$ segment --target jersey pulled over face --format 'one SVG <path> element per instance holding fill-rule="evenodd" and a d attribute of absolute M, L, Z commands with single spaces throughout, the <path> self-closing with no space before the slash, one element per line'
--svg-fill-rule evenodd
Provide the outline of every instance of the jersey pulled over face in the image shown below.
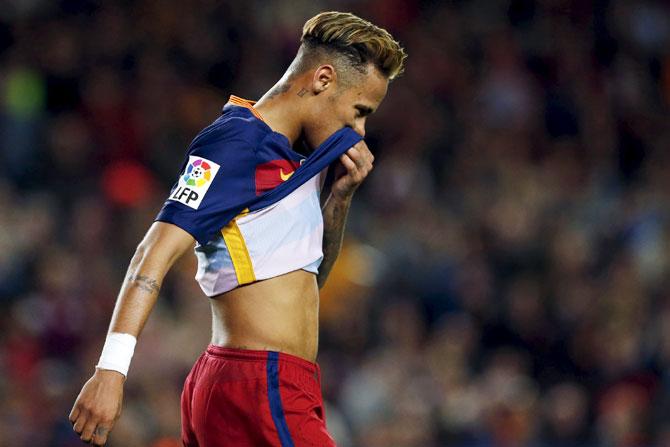
<path fill-rule="evenodd" d="M 307 157 L 293 151 L 286 137 L 272 130 L 253 107 L 254 102 L 231 96 L 220 117 L 196 136 L 190 147 L 180 174 L 156 220 L 174 224 L 188 232 L 198 241 L 195 250 L 198 263 L 196 279 L 207 296 L 215 296 L 242 285 L 301 269 L 316 273 L 322 258 L 323 224 L 319 196 L 327 166 L 362 138 L 351 129 L 345 127 L 334 133 Z"/>
<path fill-rule="evenodd" d="M 367 73 L 359 76 L 353 81 L 351 85 L 331 84 L 321 93 L 316 96 L 311 122 L 305 123 L 305 136 L 309 146 L 314 146 L 325 140 L 332 132 L 344 126 L 350 127 L 360 135 L 364 137 L 367 117 L 378 109 L 387 93 L 389 80 L 370 63 Z"/>

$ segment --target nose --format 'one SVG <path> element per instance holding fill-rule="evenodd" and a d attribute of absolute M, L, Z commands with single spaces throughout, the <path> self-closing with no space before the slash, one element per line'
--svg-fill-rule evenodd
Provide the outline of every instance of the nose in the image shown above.
<path fill-rule="evenodd" d="M 355 126 L 354 129 L 357 133 L 363 137 L 365 137 L 365 132 L 366 134 L 365 127 L 365 123 L 360 121 L 358 121 Z"/>

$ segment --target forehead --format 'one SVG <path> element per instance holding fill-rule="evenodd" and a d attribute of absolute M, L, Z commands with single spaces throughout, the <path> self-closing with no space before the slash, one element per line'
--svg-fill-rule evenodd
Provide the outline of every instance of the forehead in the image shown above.
<path fill-rule="evenodd" d="M 387 92 L 389 81 L 375 68 L 371 68 L 358 84 L 351 89 L 355 99 L 360 102 L 375 108 L 382 102 Z"/>

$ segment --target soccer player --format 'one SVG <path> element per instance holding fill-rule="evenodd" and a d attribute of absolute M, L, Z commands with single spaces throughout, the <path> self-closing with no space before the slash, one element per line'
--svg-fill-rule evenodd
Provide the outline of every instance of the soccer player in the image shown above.
<path fill-rule="evenodd" d="M 388 32 L 350 13 L 324 12 L 305 22 L 299 52 L 284 75 L 257 103 L 231 95 L 220 117 L 197 135 L 191 144 L 181 174 L 159 214 L 136 250 L 119 294 L 101 356 L 93 376 L 84 384 L 69 416 L 75 430 L 85 442 L 103 446 L 121 410 L 124 383 L 136 341 L 156 301 L 162 280 L 177 258 L 194 245 L 199 267 L 195 277 L 212 305 L 212 341 L 188 374 L 182 394 L 182 439 L 184 446 L 331 446 L 335 443 L 327 432 L 317 363 L 319 292 L 339 252 L 347 214 L 354 192 L 371 170 L 374 158 L 364 142 L 366 118 L 380 106 L 390 81 L 403 71 L 406 53 Z M 329 163 L 335 162 L 330 192 L 322 207 L 319 198 Z M 306 148 L 298 153 L 293 147 Z"/>

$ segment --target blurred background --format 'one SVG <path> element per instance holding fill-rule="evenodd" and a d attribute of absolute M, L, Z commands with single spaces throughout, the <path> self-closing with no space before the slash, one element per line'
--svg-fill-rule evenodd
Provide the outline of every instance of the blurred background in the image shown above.
<path fill-rule="evenodd" d="M 344 250 L 323 294 L 320 353 L 328 427 L 341 447 L 536 446 L 670 446 L 670 119 L 670 5 L 665 1 L 570 0 L 432 1 L 408 0 L 327 1 L 5 0 L 0 3 L 0 403 L 0 446 L 79 447 L 67 417 L 76 396 L 96 365 L 119 287 L 133 251 L 167 196 L 191 138 L 217 116 L 230 94 L 257 100 L 279 78 L 295 54 L 303 22 L 322 10 L 352 11 L 389 30 L 409 53 L 406 75 L 393 82 L 382 108 L 369 119 L 367 141 L 376 156 L 376 169 L 354 199 Z M 127 382 L 123 413 L 108 446 L 179 446 L 179 397 L 185 376 L 209 340 L 210 306 L 194 281 L 195 259 L 189 252 L 168 275 L 158 303 L 140 340 Z"/>

